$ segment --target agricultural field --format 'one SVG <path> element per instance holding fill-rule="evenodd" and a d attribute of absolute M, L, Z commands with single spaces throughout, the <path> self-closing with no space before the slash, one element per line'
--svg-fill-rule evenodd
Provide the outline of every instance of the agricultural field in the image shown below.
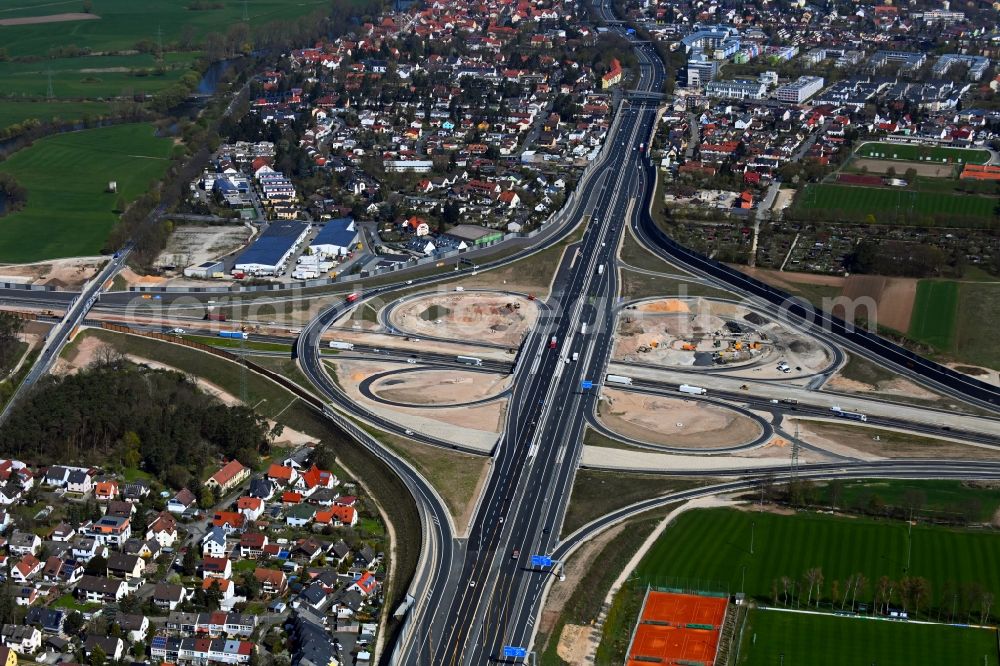
<path fill-rule="evenodd" d="M 0 90 L 5 99 L 14 100 L 23 97 L 47 99 L 51 80 L 52 99 L 71 99 L 111 97 L 127 94 L 152 94 L 175 82 L 187 71 L 200 52 L 167 52 L 161 65 L 152 54 L 86 56 L 40 60 L 29 62 L 0 62 Z M 162 73 L 156 73 L 157 66 L 162 66 Z M 0 26 L 0 35 L 6 29 Z"/>
<path fill-rule="evenodd" d="M 889 143 L 868 142 L 862 145 L 857 149 L 857 154 L 862 157 L 904 161 L 950 163 L 963 163 L 984 164 L 988 162 L 991 156 L 989 152 L 985 150 Z"/>
<path fill-rule="evenodd" d="M 0 219 L 0 262 L 20 263 L 70 256 L 93 256 L 100 252 L 117 218 L 114 210 L 120 196 L 127 202 L 141 195 L 151 182 L 159 180 L 167 168 L 172 144 L 170 140 L 155 137 L 153 127 L 147 124 L 131 124 L 56 135 L 42 139 L 0 164 L 0 172 L 11 173 L 28 192 L 28 200 L 24 209 Z M 106 191 L 110 181 L 117 181 L 118 194 Z"/>
<path fill-rule="evenodd" d="M 952 338 L 952 347 L 949 351 L 956 360 L 1000 370 L 1000 347 L 997 343 L 997 331 L 1000 327 L 1000 284 L 993 282 L 961 282 L 959 289 L 959 301 L 955 328 Z"/>
<path fill-rule="evenodd" d="M 962 590 L 980 589 L 995 595 L 1000 594 L 1000 572 L 992 564 L 1000 555 L 1000 539 L 996 533 L 914 525 L 909 539 L 906 522 L 835 517 L 816 513 L 799 513 L 792 516 L 761 512 L 714 509 L 686 512 L 664 534 L 637 567 L 637 581 L 657 585 L 675 585 L 698 589 L 727 589 L 737 593 L 743 585 L 748 596 L 778 604 L 802 592 L 801 607 L 807 604 L 804 575 L 811 569 L 820 568 L 823 578 L 818 595 L 828 610 L 834 597 L 843 597 L 849 579 L 859 573 L 867 579 L 856 600 L 871 605 L 876 593 L 876 583 L 883 575 L 895 582 L 906 576 L 925 578 L 929 589 L 923 608 L 943 606 L 951 610 L 953 595 Z M 980 614 L 980 604 L 958 601 L 956 612 Z M 786 593 L 781 582 L 786 576 L 792 587 Z M 814 589 L 812 597 L 814 605 L 817 594 Z"/>
<path fill-rule="evenodd" d="M 908 333 L 909 337 L 946 351 L 951 348 L 954 335 L 959 291 L 959 284 L 953 281 L 939 280 L 920 280 L 917 285 L 916 295 Z"/>
<path fill-rule="evenodd" d="M 818 666 L 839 666 L 843 664 L 905 664 L 909 665 L 968 664 L 997 666 L 996 630 L 882 621 L 829 615 L 817 615 L 752 609 L 748 617 L 739 662 L 740 666 L 771 666 L 779 663 Z"/>
<path fill-rule="evenodd" d="M 808 184 L 798 195 L 794 204 L 797 208 L 809 210 L 814 209 L 840 210 L 846 213 L 871 214 L 878 218 L 880 213 L 904 213 L 911 212 L 928 215 L 938 214 L 980 217 L 991 220 L 995 218 L 998 201 L 995 197 L 960 195 L 895 188 L 864 187 L 824 183 Z"/>
<path fill-rule="evenodd" d="M 160 37 L 165 45 L 189 36 L 196 40 L 212 32 L 224 33 L 231 26 L 243 20 L 245 6 L 250 25 L 259 25 L 276 20 L 291 20 L 329 6 L 328 0 L 302 0 L 292 3 L 282 0 L 209 0 L 199 3 L 206 9 L 188 9 L 199 4 L 194 0 L 93 0 L 93 13 L 100 18 L 89 20 L 73 20 L 54 24 L 41 22 L 18 25 L 0 25 L 0 42 L 11 56 L 46 55 L 54 45 L 72 45 L 98 52 L 131 50 L 138 41 L 149 40 L 155 43 Z M 20 0 L 15 7 L 0 9 L 0 20 L 29 17 L 44 17 L 81 11 L 80 0 Z"/>
<path fill-rule="evenodd" d="M 81 120 L 85 117 L 97 117 L 108 114 L 110 110 L 110 104 L 103 102 L 42 102 L 0 101 L 0 128 L 4 128 L 31 118 L 44 122 L 49 122 L 57 119 L 65 121 Z"/>

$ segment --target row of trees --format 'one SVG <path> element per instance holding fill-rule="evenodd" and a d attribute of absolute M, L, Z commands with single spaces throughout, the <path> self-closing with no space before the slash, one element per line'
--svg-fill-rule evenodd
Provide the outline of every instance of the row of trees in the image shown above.
<path fill-rule="evenodd" d="M 862 612 L 866 609 L 877 614 L 889 615 L 890 611 L 897 610 L 937 621 L 960 622 L 984 624 L 990 619 L 995 600 L 995 594 L 978 583 L 944 583 L 936 596 L 929 580 L 920 576 L 904 576 L 898 579 L 883 575 L 873 582 L 861 572 L 850 574 L 844 579 L 827 580 L 821 567 L 813 567 L 806 570 L 801 577 L 783 576 L 771 580 L 770 603 L 790 608 L 823 608 L 835 611 Z"/>

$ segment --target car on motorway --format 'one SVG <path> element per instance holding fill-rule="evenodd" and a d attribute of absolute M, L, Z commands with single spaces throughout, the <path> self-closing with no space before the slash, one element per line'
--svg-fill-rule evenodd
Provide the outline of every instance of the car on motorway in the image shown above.
<path fill-rule="evenodd" d="M 185 329 L 181 328 L 175 328 L 170 331 L 170 332 L 177 335 L 181 335 L 185 333 Z"/>
<path fill-rule="evenodd" d="M 520 549 L 516 547 L 512 550 L 511 558 L 514 559 L 518 559 L 520 555 Z"/>

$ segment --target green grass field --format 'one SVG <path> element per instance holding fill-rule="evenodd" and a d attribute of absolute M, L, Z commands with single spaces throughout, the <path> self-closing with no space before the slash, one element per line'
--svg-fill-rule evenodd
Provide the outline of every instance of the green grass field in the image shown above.
<path fill-rule="evenodd" d="M 730 592 L 739 592 L 745 566 L 745 592 L 754 598 L 771 599 L 774 584 L 785 576 L 801 584 L 805 571 L 820 566 L 824 576 L 822 599 L 830 599 L 834 580 L 843 591 L 848 577 L 860 572 L 869 580 L 866 593 L 859 594 L 857 599 L 872 603 L 876 581 L 884 575 L 896 581 L 905 575 L 924 577 L 929 581 L 932 601 L 939 601 L 938 595 L 945 595 L 949 584 L 962 585 L 978 584 L 995 594 L 1000 594 L 1000 572 L 994 564 L 1000 556 L 1000 536 L 994 533 L 918 525 L 913 527 L 909 570 L 905 572 L 908 546 L 907 527 L 904 523 L 803 513 L 791 516 L 723 509 L 688 511 L 666 530 L 637 568 L 638 581 L 658 585 L 675 583 L 703 589 L 726 586 Z M 749 550 L 752 530 L 754 545 L 753 555 Z"/>
<path fill-rule="evenodd" d="M 93 0 L 93 12 L 99 19 L 34 25 L 0 26 L 0 42 L 11 56 L 46 55 L 53 46 L 73 45 L 98 51 L 130 50 L 139 40 L 158 40 L 158 30 L 165 45 L 178 40 L 186 29 L 197 39 L 212 31 L 224 33 L 229 27 L 243 19 L 244 5 L 243 0 L 220 0 L 222 7 L 218 9 L 189 10 L 190 0 Z M 248 17 L 252 25 L 260 25 L 276 20 L 294 19 L 328 6 L 327 0 L 300 0 L 294 3 L 283 0 L 245 0 Z M 0 9 L 0 19 L 82 12 L 80 0 L 19 0 L 14 7 Z"/>
<path fill-rule="evenodd" d="M 102 102 L 45 102 L 23 101 L 0 101 L 0 128 L 4 128 L 31 118 L 44 122 L 49 122 L 54 120 L 73 121 L 82 119 L 86 116 L 95 117 L 108 114 L 110 110 L 110 104 Z"/>
<path fill-rule="evenodd" d="M 840 666 L 846 664 L 894 664 L 923 665 L 955 664 L 997 666 L 997 644 L 995 631 L 938 625 L 926 625 L 870 620 L 837 616 L 822 616 L 752 609 L 746 625 L 739 664 L 747 666 L 771 666 L 779 664 L 821 666 Z"/>
<path fill-rule="evenodd" d="M 0 165 L 0 172 L 11 173 L 28 191 L 28 203 L 22 211 L 0 218 L 0 262 L 25 262 L 72 256 L 92 256 L 100 252 L 116 219 L 114 210 L 119 195 L 130 201 L 143 193 L 151 182 L 161 179 L 168 165 L 171 141 L 154 136 L 152 125 L 133 124 L 62 134 L 45 138 L 18 152 Z M 118 183 L 118 194 L 107 193 L 107 185 L 112 180 Z"/>
<path fill-rule="evenodd" d="M 155 74 L 156 60 L 153 55 L 143 54 L 120 56 L 88 56 L 21 62 L 0 62 L 0 93 L 3 97 L 16 100 L 20 96 L 41 98 L 47 97 L 50 77 L 53 97 L 73 99 L 111 97 L 126 94 L 155 93 L 176 81 L 187 71 L 200 52 L 169 52 L 164 55 L 163 74 Z"/>
<path fill-rule="evenodd" d="M 932 162 L 943 163 L 962 163 L 985 164 L 990 158 L 990 153 L 984 150 L 888 143 L 868 142 L 858 148 L 857 155 L 864 157 L 905 161 Z"/>
<path fill-rule="evenodd" d="M 998 202 L 995 197 L 944 194 L 935 192 L 920 192 L 907 189 L 868 187 L 822 183 L 808 185 L 796 196 L 795 207 L 806 209 L 842 210 L 849 213 L 874 214 L 877 219 L 880 212 L 903 212 L 912 211 L 925 214 L 950 214 L 980 217 L 993 220 Z"/>
<path fill-rule="evenodd" d="M 1000 324 L 1000 285 L 995 282 L 961 282 L 959 289 L 959 303 L 951 353 L 956 359 L 967 363 L 1000 369 L 1000 347 L 997 343 L 996 332 Z"/>
<path fill-rule="evenodd" d="M 911 338 L 926 343 L 943 350 L 950 349 L 954 334 L 958 302 L 959 284 L 953 281 L 937 280 L 920 280 L 918 285 L 908 333 Z"/>

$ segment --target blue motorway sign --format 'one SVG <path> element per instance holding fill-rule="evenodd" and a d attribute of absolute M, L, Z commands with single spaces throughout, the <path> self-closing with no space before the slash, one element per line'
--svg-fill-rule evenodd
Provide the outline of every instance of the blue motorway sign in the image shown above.
<path fill-rule="evenodd" d="M 541 567 L 551 567 L 553 563 L 552 559 L 548 556 L 542 555 L 531 555 L 531 562 L 532 566 Z"/>
<path fill-rule="evenodd" d="M 503 646 L 503 656 L 509 658 L 524 658 L 527 656 L 527 652 L 526 648 L 522 647 L 514 646 Z"/>
<path fill-rule="evenodd" d="M 582 380 L 581 384 L 581 388 L 585 390 L 594 388 L 593 387 L 593 382 L 590 380 Z"/>

